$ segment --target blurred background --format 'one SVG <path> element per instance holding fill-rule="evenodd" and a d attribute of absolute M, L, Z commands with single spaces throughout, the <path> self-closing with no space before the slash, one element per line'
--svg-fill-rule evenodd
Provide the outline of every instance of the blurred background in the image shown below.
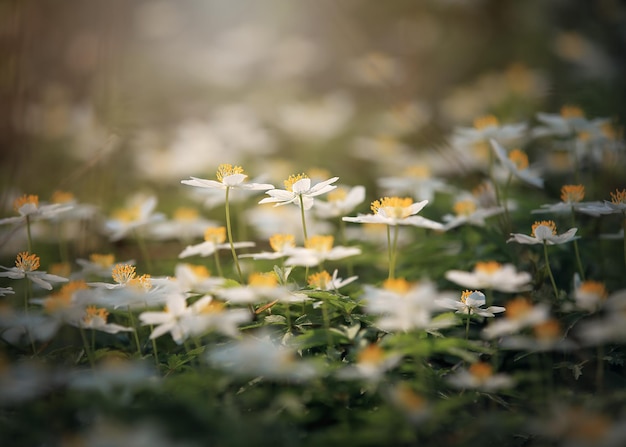
<path fill-rule="evenodd" d="M 0 5 L 0 170 L 4 204 L 19 192 L 40 194 L 45 200 L 56 189 L 70 190 L 80 198 L 98 204 L 118 200 L 134 189 L 146 186 L 164 195 L 190 175 L 212 179 L 219 163 L 243 163 L 252 176 L 266 174 L 275 178 L 314 167 L 329 169 L 346 183 L 368 183 L 363 174 L 379 175 L 361 160 L 374 144 L 388 148 L 400 144 L 414 150 L 445 148 L 451 131 L 457 126 L 470 126 L 474 118 L 491 112 L 504 122 L 529 121 L 537 111 L 557 112 L 563 104 L 579 105 L 588 116 L 608 117 L 621 123 L 626 113 L 626 6 L 619 0 L 576 1 L 572 0 L 435 0 L 427 1 L 319 0 L 311 2 L 287 0 L 167 0 L 86 2 L 82 0 L 1 0 Z"/>

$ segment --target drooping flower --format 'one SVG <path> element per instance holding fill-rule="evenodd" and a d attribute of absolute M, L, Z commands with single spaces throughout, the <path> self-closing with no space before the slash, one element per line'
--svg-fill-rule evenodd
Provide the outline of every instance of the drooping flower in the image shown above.
<path fill-rule="evenodd" d="M 61 277 L 57 275 L 48 274 L 44 271 L 39 271 L 40 259 L 35 253 L 19 252 L 16 259 L 15 267 L 8 267 L 0 266 L 6 272 L 0 272 L 0 277 L 7 277 L 11 279 L 21 279 L 26 278 L 41 287 L 47 290 L 52 290 L 53 287 L 51 283 L 67 282 L 68 278 Z"/>
<path fill-rule="evenodd" d="M 554 245 L 566 243 L 578 238 L 576 235 L 577 228 L 572 228 L 560 235 L 557 234 L 556 229 L 556 224 L 552 221 L 538 221 L 533 224 L 532 231 L 530 236 L 517 233 L 511 233 L 510 237 L 506 242 L 514 242 L 531 245 L 538 244 Z"/>
<path fill-rule="evenodd" d="M 468 272 L 457 270 L 450 270 L 445 273 L 446 279 L 464 287 L 475 289 L 491 289 L 504 292 L 516 292 L 531 289 L 530 283 L 533 277 L 528 273 L 524 272 L 518 272 L 513 264 L 503 264 L 493 261 L 477 262 L 472 272 Z"/>
<path fill-rule="evenodd" d="M 371 203 L 371 209 L 374 214 L 360 214 L 356 217 L 344 217 L 343 220 L 348 222 L 363 223 L 373 223 L 384 224 L 392 226 L 399 225 L 409 225 L 439 230 L 444 229 L 442 224 L 416 215 L 428 204 L 428 200 L 424 200 L 419 202 L 414 203 L 412 199 L 408 197 L 404 198 L 396 197 L 384 197 Z"/>
<path fill-rule="evenodd" d="M 271 189 L 265 193 L 270 196 L 261 200 L 258 204 L 273 203 L 277 206 L 293 203 L 305 210 L 311 209 L 315 201 L 314 197 L 327 193 L 336 188 L 336 186 L 331 184 L 337 181 L 340 177 L 334 177 L 311 186 L 311 180 L 306 174 L 299 174 L 297 175 L 291 175 L 284 183 L 285 189 Z"/>

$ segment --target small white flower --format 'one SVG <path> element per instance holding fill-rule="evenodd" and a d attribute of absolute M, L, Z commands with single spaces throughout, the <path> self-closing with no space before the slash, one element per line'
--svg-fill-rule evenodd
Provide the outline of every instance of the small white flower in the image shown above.
<path fill-rule="evenodd" d="M 128 199 L 126 207 L 115 210 L 112 216 L 105 221 L 105 231 L 108 235 L 111 241 L 117 241 L 123 239 L 133 232 L 164 219 L 164 214 L 154 212 L 157 204 L 157 198 L 153 196 L 136 195 Z"/>
<path fill-rule="evenodd" d="M 506 313 L 504 317 L 490 323 L 483 331 L 484 338 L 492 339 L 503 335 L 507 335 L 516 333 L 527 327 L 536 325 L 545 322 L 549 317 L 549 307 L 542 303 L 534 305 L 524 297 L 518 297 L 506 303 Z"/>
<path fill-rule="evenodd" d="M 444 228 L 442 224 L 416 215 L 428 204 L 428 200 L 424 200 L 416 203 L 413 202 L 411 198 L 385 197 L 371 203 L 372 214 L 365 215 L 360 213 L 357 217 L 344 217 L 343 220 L 348 222 L 363 223 L 373 223 L 384 224 L 392 226 L 399 225 L 409 225 L 439 230 Z"/>
<path fill-rule="evenodd" d="M 504 148 L 495 140 L 491 139 L 490 142 L 494 152 L 499 160 L 507 169 L 511 174 L 525 182 L 534 186 L 541 188 L 544 186 L 544 180 L 537 175 L 528 165 L 528 158 L 525 153 L 517 149 L 513 150 L 507 154 Z"/>
<path fill-rule="evenodd" d="M 327 260 L 337 260 L 361 254 L 360 248 L 356 247 L 351 247 L 339 246 L 333 247 L 334 237 L 331 235 L 319 235 L 310 237 L 305 241 L 304 248 L 298 246 L 290 251 L 290 256 L 285 260 L 285 265 L 290 266 L 301 266 L 312 267 L 320 264 Z"/>
<path fill-rule="evenodd" d="M 229 189 L 260 190 L 266 190 L 274 188 L 274 186 L 270 184 L 254 183 L 245 183 L 245 179 L 249 176 L 243 173 L 243 169 L 239 166 L 233 166 L 229 164 L 223 164 L 218 166 L 217 175 L 216 173 L 217 180 L 202 179 L 190 176 L 191 180 L 182 180 L 181 183 L 187 185 L 203 188 L 218 189 L 224 190 Z"/>
<path fill-rule="evenodd" d="M 199 244 L 193 245 L 189 245 L 179 254 L 178 258 L 184 258 L 197 255 L 204 257 L 210 256 L 216 251 L 220 250 L 231 249 L 230 244 L 225 242 L 226 240 L 226 228 L 223 227 L 210 228 L 206 229 L 204 235 L 205 241 Z M 233 245 L 235 249 L 243 248 L 254 247 L 255 243 L 250 241 L 234 242 Z"/>
<path fill-rule="evenodd" d="M 493 369 L 490 364 L 482 362 L 472 363 L 468 369 L 463 368 L 448 376 L 447 380 L 450 385 L 457 388 L 468 389 L 475 389 L 487 392 L 493 392 L 500 389 L 512 387 L 515 383 L 512 377 L 502 373 L 494 374 Z"/>
<path fill-rule="evenodd" d="M 340 217 L 351 212 L 360 204 L 365 200 L 365 187 L 360 185 L 347 189 L 340 186 L 336 189 L 328 194 L 328 201 L 318 201 L 315 207 L 315 213 L 317 217 L 325 219 Z"/>
<path fill-rule="evenodd" d="M 590 202 L 582 202 L 585 194 L 585 189 L 583 185 L 564 185 L 561 189 L 561 202 L 553 204 L 547 204 L 541 205 L 540 209 L 535 209 L 530 212 L 534 214 L 541 213 L 566 213 L 579 212 L 597 217 L 604 214 L 609 214 L 610 212 L 606 205 L 600 201 Z"/>
<path fill-rule="evenodd" d="M 356 363 L 352 364 L 341 369 L 336 374 L 339 379 L 361 379 L 373 382 L 379 381 L 387 371 L 395 367 L 400 361 L 402 356 L 399 354 L 386 354 L 382 348 L 377 344 L 370 344 L 364 348 L 358 353 Z"/>
<path fill-rule="evenodd" d="M 294 203 L 298 206 L 302 206 L 304 210 L 312 209 L 315 199 L 313 198 L 331 191 L 337 187 L 331 184 L 337 181 L 340 177 L 334 177 L 311 186 L 311 179 L 304 174 L 298 175 L 291 175 L 288 179 L 284 181 L 285 190 L 279 189 L 271 189 L 265 193 L 271 196 L 263 199 L 258 204 L 271 203 L 275 203 L 275 206 L 279 206 Z"/>
<path fill-rule="evenodd" d="M 461 286 L 473 289 L 491 289 L 506 292 L 514 292 L 531 289 L 530 283 L 533 277 L 528 273 L 524 272 L 517 272 L 515 266 L 511 264 L 503 264 L 493 261 L 486 262 L 477 262 L 472 273 L 458 270 L 450 270 L 445 273 L 445 278 Z"/>
<path fill-rule="evenodd" d="M 474 315 L 478 315 L 484 317 L 494 317 L 496 313 L 500 313 L 506 310 L 504 307 L 496 306 L 490 306 L 485 309 L 481 307 L 485 305 L 485 296 L 482 292 L 476 291 L 466 291 L 462 293 L 460 300 L 454 300 L 447 298 L 439 299 L 435 301 L 439 306 L 450 309 L 455 309 L 457 314 Z"/>
<path fill-rule="evenodd" d="M 445 223 L 443 227 L 444 232 L 466 224 L 483 227 L 486 225 L 486 219 L 504 212 L 504 208 L 500 206 L 490 206 L 484 207 L 474 198 L 467 197 L 455 202 L 453 209 L 456 215 L 447 214 L 442 217 Z"/>
<path fill-rule="evenodd" d="M 27 252 L 22 252 L 17 255 L 16 262 L 16 266 L 11 268 L 0 266 L 0 268 L 6 270 L 5 272 L 0 272 L 0 277 L 7 277 L 11 279 L 21 279 L 26 278 L 41 287 L 47 290 L 52 290 L 52 283 L 68 282 L 68 278 L 61 277 L 57 275 L 49 274 L 43 271 L 38 271 L 40 263 L 40 258 L 35 254 L 30 254 Z"/>
<path fill-rule="evenodd" d="M 534 223 L 532 227 L 532 232 L 530 236 L 517 233 L 511 233 L 511 237 L 506 242 L 515 242 L 523 244 L 533 245 L 537 244 L 556 245 L 566 243 L 579 238 L 575 235 L 577 231 L 577 228 L 572 228 L 560 235 L 557 235 L 556 230 L 556 224 L 552 221 L 543 221 Z"/>
<path fill-rule="evenodd" d="M 336 268 L 331 277 L 326 270 L 310 275 L 307 279 L 308 285 L 318 290 L 331 291 L 337 291 L 341 288 L 353 282 L 358 279 L 358 276 L 354 276 L 344 279 L 338 277 L 338 271 Z"/>
<path fill-rule="evenodd" d="M 72 205 L 65 205 L 60 203 L 48 204 L 40 204 L 39 199 L 37 195 L 24 195 L 14 200 L 14 209 L 20 216 L 0 219 L 0 225 L 7 224 L 12 224 L 23 223 L 28 219 L 31 221 L 45 219 L 51 219 L 60 214 L 72 209 Z"/>

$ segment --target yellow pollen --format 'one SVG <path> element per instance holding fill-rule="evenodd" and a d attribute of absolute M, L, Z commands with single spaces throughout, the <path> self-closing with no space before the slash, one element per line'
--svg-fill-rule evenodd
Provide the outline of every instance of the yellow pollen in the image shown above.
<path fill-rule="evenodd" d="M 273 234 L 269 239 L 269 243 L 271 248 L 276 252 L 281 252 L 291 248 L 295 248 L 295 239 L 294 235 L 290 234 Z"/>
<path fill-rule="evenodd" d="M 112 214 L 112 217 L 117 220 L 125 222 L 133 222 L 139 220 L 141 213 L 141 209 L 139 205 L 126 208 L 122 208 L 114 210 Z"/>
<path fill-rule="evenodd" d="M 555 222 L 550 220 L 551 221 L 541 221 L 535 222 L 532 226 L 531 236 L 535 237 L 535 233 L 536 229 L 540 226 L 544 226 L 550 228 L 552 232 L 553 236 L 557 234 L 556 230 L 556 226 Z"/>
<path fill-rule="evenodd" d="M 508 156 L 511 162 L 513 162 L 518 170 L 523 170 L 528 168 L 529 164 L 528 157 L 525 152 L 524 152 L 519 149 L 512 149 Z"/>
<path fill-rule="evenodd" d="M 286 190 L 289 191 L 293 191 L 293 185 L 298 181 L 304 179 L 309 178 L 306 174 L 302 173 L 300 174 L 294 175 L 290 175 L 288 179 L 284 181 L 284 185 Z"/>
<path fill-rule="evenodd" d="M 618 204 L 626 204 L 626 189 L 621 190 L 617 189 L 616 190 L 616 191 L 610 193 L 612 203 L 617 205 Z"/>
<path fill-rule="evenodd" d="M 420 179 L 427 179 L 431 177 L 431 172 L 428 166 L 422 165 L 413 165 L 406 168 L 403 172 L 403 176 L 408 177 L 412 177 Z"/>
<path fill-rule="evenodd" d="M 305 248 L 317 251 L 318 252 L 327 252 L 331 250 L 333 246 L 334 241 L 334 237 L 331 235 L 318 235 L 310 237 L 306 240 L 304 244 Z"/>
<path fill-rule="evenodd" d="M 459 201 L 454 204 L 453 209 L 457 216 L 468 216 L 475 212 L 477 208 L 476 203 L 471 200 L 462 200 L 464 201 Z"/>
<path fill-rule="evenodd" d="M 15 211 L 19 211 L 20 208 L 26 204 L 34 204 L 37 208 L 39 204 L 39 199 L 37 195 L 23 195 L 15 200 L 13 205 L 15 210 Z"/>
<path fill-rule="evenodd" d="M 532 327 L 533 331 L 536 338 L 544 340 L 553 340 L 557 338 L 561 335 L 561 326 L 558 320 L 554 319 L 549 319 Z"/>
<path fill-rule="evenodd" d="M 152 286 L 150 279 L 151 277 L 149 274 L 145 274 L 138 277 L 134 277 L 127 281 L 128 286 L 134 287 L 134 288 L 146 291 L 151 290 Z"/>
<path fill-rule="evenodd" d="M 222 226 L 220 227 L 211 227 L 206 229 L 204 233 L 204 237 L 205 241 L 214 243 L 215 244 L 220 244 L 225 242 L 226 238 L 226 228 Z"/>
<path fill-rule="evenodd" d="M 51 202 L 57 204 L 69 203 L 75 199 L 74 195 L 70 192 L 62 191 L 56 190 L 58 191 L 54 191 L 51 198 Z"/>
<path fill-rule="evenodd" d="M 489 127 L 495 127 L 499 125 L 499 120 L 493 115 L 487 115 L 485 116 L 479 117 L 474 120 L 474 128 L 478 130 L 482 130 Z"/>
<path fill-rule="evenodd" d="M 465 304 L 467 304 L 467 299 L 474 293 L 478 291 L 473 291 L 465 290 L 462 294 L 460 298 L 460 301 Z"/>
<path fill-rule="evenodd" d="M 88 306 L 85 310 L 86 315 L 84 317 L 84 321 L 87 323 L 91 322 L 95 318 L 99 317 L 106 323 L 109 313 L 106 309 L 102 308 L 98 308 L 92 305 L 93 306 Z"/>
<path fill-rule="evenodd" d="M 477 262 L 474 268 L 474 271 L 483 273 L 492 274 L 498 271 L 502 268 L 501 264 L 495 261 L 487 261 L 483 262 Z"/>
<path fill-rule="evenodd" d="M 126 284 L 136 276 L 136 267 L 128 264 L 118 264 L 113 267 L 112 272 L 112 278 L 116 283 L 121 284 Z"/>
<path fill-rule="evenodd" d="M 402 295 L 406 294 L 413 286 L 411 283 L 402 278 L 391 278 L 383 281 L 383 289 Z"/>
<path fill-rule="evenodd" d="M 505 307 L 506 311 L 505 315 L 507 319 L 515 320 L 520 319 L 529 313 L 533 308 L 533 306 L 529 300 L 523 296 L 519 296 L 507 302 Z"/>
<path fill-rule="evenodd" d="M 174 220 L 179 221 L 193 221 L 199 218 L 199 213 L 197 209 L 188 207 L 179 207 L 174 211 L 173 216 Z"/>
<path fill-rule="evenodd" d="M 114 254 L 102 254 L 94 253 L 89 256 L 89 260 L 93 263 L 103 268 L 107 268 L 112 266 L 115 260 Z"/>
<path fill-rule="evenodd" d="M 347 192 L 345 188 L 338 187 L 327 194 L 327 200 L 330 202 L 337 202 L 341 201 L 345 199 L 347 195 Z"/>
<path fill-rule="evenodd" d="M 371 203 L 371 209 L 374 214 L 378 214 L 383 210 L 386 216 L 386 217 L 401 218 L 407 218 L 410 214 L 410 207 L 413 203 L 413 200 L 409 197 L 402 198 L 398 197 L 384 197 Z"/>
<path fill-rule="evenodd" d="M 579 185 L 564 185 L 561 189 L 561 201 L 569 203 L 576 203 L 582 201 L 584 198 L 585 193 L 585 189 L 583 185 L 577 184 Z"/>
<path fill-rule="evenodd" d="M 331 275 L 327 271 L 323 271 L 310 275 L 307 280 L 308 284 L 309 285 L 317 289 L 326 289 L 328 285 L 331 281 Z"/>
<path fill-rule="evenodd" d="M 244 172 L 243 168 L 239 166 L 234 166 L 230 164 L 222 164 L 218 166 L 216 176 L 218 181 L 222 182 L 225 177 L 236 174 L 243 174 Z"/>
<path fill-rule="evenodd" d="M 35 254 L 30 254 L 27 252 L 21 252 L 17 254 L 16 263 L 16 267 L 24 272 L 29 272 L 34 271 L 38 269 L 40 265 L 40 258 Z"/>
<path fill-rule="evenodd" d="M 469 373 L 475 378 L 482 382 L 490 378 L 493 374 L 493 369 L 491 365 L 487 363 L 483 362 L 478 362 L 472 364 L 469 368 Z"/>
<path fill-rule="evenodd" d="M 371 344 L 358 353 L 357 360 L 358 364 L 366 364 L 377 365 L 381 363 L 384 359 L 384 351 L 376 344 Z"/>
<path fill-rule="evenodd" d="M 211 300 L 211 301 L 199 309 L 199 313 L 204 314 L 215 314 L 219 313 L 223 311 L 225 307 L 225 304 L 221 302 L 215 300 Z"/>
<path fill-rule="evenodd" d="M 595 295 L 601 299 L 605 299 L 608 295 L 608 293 L 604 284 L 604 283 L 596 281 L 589 280 L 581 283 L 578 290 L 580 292 L 591 294 Z"/>
<path fill-rule="evenodd" d="M 560 112 L 561 117 L 566 119 L 577 118 L 582 118 L 584 117 L 584 113 L 582 109 L 577 106 L 567 105 L 562 106 Z"/>
<path fill-rule="evenodd" d="M 210 273 L 206 266 L 202 265 L 199 265 L 185 264 L 192 272 L 197 278 L 202 278 L 202 279 L 210 277 Z"/>
<path fill-rule="evenodd" d="M 261 273 L 256 272 L 249 275 L 248 282 L 249 285 L 255 287 L 275 287 L 279 284 L 276 276 L 273 272 Z"/>

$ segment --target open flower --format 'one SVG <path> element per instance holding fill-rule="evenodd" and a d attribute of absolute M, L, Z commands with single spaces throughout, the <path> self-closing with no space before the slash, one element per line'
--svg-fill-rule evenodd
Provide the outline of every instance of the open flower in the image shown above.
<path fill-rule="evenodd" d="M 561 201 L 554 204 L 542 204 L 539 209 L 532 210 L 531 213 L 535 214 L 540 213 L 566 213 L 579 212 L 593 216 L 598 216 L 611 213 L 602 202 L 597 201 L 587 202 L 583 202 L 585 195 L 585 190 L 584 186 L 580 184 L 574 185 L 564 185 L 561 189 Z"/>
<path fill-rule="evenodd" d="M 112 275 L 114 267 L 119 264 L 128 265 L 133 265 L 136 261 L 130 260 L 119 263 L 115 262 L 115 255 L 111 253 L 91 253 L 88 259 L 76 259 L 76 263 L 81 267 L 81 271 L 75 276 L 87 277 L 92 275 L 106 278 L 110 278 Z"/>
<path fill-rule="evenodd" d="M 466 369 L 464 368 L 459 370 L 447 377 L 448 382 L 452 387 L 467 389 L 475 389 L 487 392 L 493 392 L 500 389 L 512 387 L 515 383 L 512 377 L 505 374 L 494 374 L 493 368 L 490 364 L 483 362 L 476 362 Z"/>
<path fill-rule="evenodd" d="M 304 244 L 304 248 L 300 247 L 296 247 L 290 251 L 290 257 L 285 261 L 285 265 L 313 267 L 320 264 L 327 260 L 337 260 L 361 254 L 360 248 L 356 247 L 337 246 L 333 248 L 334 237 L 331 235 L 317 235 L 307 239 Z"/>
<path fill-rule="evenodd" d="M 340 217 L 353 211 L 355 207 L 356 207 L 364 201 L 365 197 L 365 187 L 360 185 L 348 189 L 340 186 L 336 189 L 330 192 L 327 197 L 327 201 L 318 201 L 315 207 L 315 213 L 317 217 L 326 219 Z"/>
<path fill-rule="evenodd" d="M 279 285 L 277 276 L 274 272 L 264 273 L 258 273 L 254 272 L 249 276 L 247 285 L 224 288 L 216 292 L 218 295 L 227 302 L 239 304 L 251 304 L 260 302 L 277 300 L 283 302 L 301 302 L 307 299 L 306 295 L 299 293 L 293 293 L 287 287 Z"/>
<path fill-rule="evenodd" d="M 484 207 L 473 197 L 471 198 L 463 198 L 455 202 L 453 206 L 454 215 L 448 214 L 443 216 L 444 223 L 443 230 L 446 231 L 467 224 L 482 227 L 486 225 L 486 219 L 504 212 L 504 208 L 500 206 L 490 206 Z"/>
<path fill-rule="evenodd" d="M 307 282 L 310 287 L 320 290 L 331 291 L 335 291 L 355 281 L 359 277 L 354 276 L 344 279 L 338 277 L 338 270 L 335 269 L 332 276 L 325 270 L 311 275 L 307 278 Z"/>
<path fill-rule="evenodd" d="M 163 214 L 154 212 L 157 204 L 157 198 L 154 196 L 135 195 L 129 199 L 125 207 L 115 210 L 110 218 L 105 221 L 105 231 L 108 235 L 111 241 L 117 241 L 126 237 L 133 232 L 142 229 L 151 224 L 165 219 Z"/>
<path fill-rule="evenodd" d="M 344 217 L 343 220 L 348 222 L 363 223 L 373 223 L 384 224 L 392 226 L 399 225 L 409 225 L 439 230 L 444 229 L 442 224 L 416 215 L 428 204 L 428 200 L 424 200 L 419 202 L 414 203 L 411 198 L 389 197 L 384 197 L 371 203 L 372 214 L 365 215 L 360 213 L 357 217 Z"/>
<path fill-rule="evenodd" d="M 532 131 L 533 137 L 555 136 L 566 137 L 570 137 L 581 131 L 585 131 L 591 127 L 587 118 L 585 118 L 584 111 L 579 107 L 571 105 L 564 105 L 558 114 L 541 112 L 537 112 L 537 120 L 543 125 L 535 127 Z"/>
<path fill-rule="evenodd" d="M 492 322 L 483 331 L 483 336 L 489 339 L 495 338 L 503 335 L 514 334 L 527 327 L 536 325 L 545 322 L 549 317 L 549 309 L 547 305 L 543 304 L 538 304 L 534 305 L 526 298 L 521 296 L 513 299 L 506 303 L 506 313 L 504 317 Z"/>
<path fill-rule="evenodd" d="M 274 186 L 270 184 L 256 183 L 245 183 L 246 178 L 248 177 L 244 172 L 242 167 L 229 164 L 220 164 L 218 168 L 216 176 L 218 180 L 212 180 L 190 177 L 192 180 L 182 180 L 181 183 L 187 185 L 203 188 L 218 189 L 225 190 L 229 188 L 235 189 L 252 190 L 266 190 L 274 188 Z"/>
<path fill-rule="evenodd" d="M 28 218 L 30 221 L 42 219 L 50 219 L 71 209 L 72 205 L 58 203 L 48 204 L 40 204 L 38 195 L 24 195 L 17 198 L 14 202 L 14 209 L 19 215 L 19 216 L 0 219 L 0 225 L 5 224 L 13 224 L 25 222 Z"/>
<path fill-rule="evenodd" d="M 178 256 L 180 258 L 184 258 L 196 255 L 206 257 L 211 255 L 218 250 L 230 249 L 231 248 L 230 244 L 226 243 L 226 227 L 213 227 L 205 230 L 204 236 L 205 241 L 199 244 L 187 246 Z M 241 248 L 254 247 L 256 243 L 248 241 L 233 243 L 234 248 Z"/>
<path fill-rule="evenodd" d="M 374 382 L 379 381 L 387 371 L 395 367 L 401 361 L 401 354 L 386 353 L 378 344 L 370 344 L 361 350 L 357 356 L 356 363 L 345 367 L 337 372 L 337 377 L 341 379 L 362 379 Z"/>
<path fill-rule="evenodd" d="M 133 327 L 127 327 L 112 323 L 107 323 L 107 320 L 109 313 L 106 309 L 91 305 L 86 307 L 83 318 L 79 322 L 79 326 L 83 328 L 96 330 L 112 334 L 123 332 L 134 331 Z"/>
<path fill-rule="evenodd" d="M 572 228 L 560 235 L 557 234 L 556 229 L 556 224 L 552 221 L 539 221 L 532 225 L 532 231 L 530 236 L 517 233 L 511 233 L 510 237 L 506 242 L 517 242 L 517 243 L 533 245 L 537 244 L 556 245 L 566 243 L 578 238 L 576 235 L 577 228 Z"/>
<path fill-rule="evenodd" d="M 464 287 L 475 289 L 491 289 L 504 292 L 515 292 L 530 289 L 531 275 L 525 272 L 517 272 L 515 266 L 511 264 L 503 264 L 493 261 L 477 262 L 472 273 L 458 270 L 450 270 L 445 273 L 446 279 Z"/>
<path fill-rule="evenodd" d="M 47 290 L 51 290 L 53 288 L 51 283 L 67 282 L 69 279 L 56 275 L 49 274 L 43 271 L 38 271 L 40 264 L 40 258 L 35 254 L 30 254 L 27 252 L 20 252 L 17 256 L 15 266 L 10 268 L 2 266 L 0 268 L 7 270 L 4 272 L 0 272 L 0 277 L 7 277 L 11 279 L 21 279 L 26 278 L 41 287 Z"/>
<path fill-rule="evenodd" d="M 512 175 L 529 184 L 543 189 L 544 181 L 542 178 L 538 177 L 536 173 L 529 167 L 527 154 L 518 149 L 514 149 L 507 154 L 506 150 L 496 141 L 491 138 L 490 142 L 494 152 L 501 163 Z"/>
<path fill-rule="evenodd" d="M 258 204 L 271 203 L 275 203 L 274 207 L 293 203 L 305 210 L 311 209 L 315 203 L 313 198 L 331 191 L 337 187 L 331 184 L 337 181 L 340 177 L 334 177 L 318 183 L 312 186 L 310 178 L 304 174 L 292 175 L 284 182 L 285 189 L 271 189 L 265 193 L 271 196 L 263 199 Z"/>
<path fill-rule="evenodd" d="M 443 298 L 436 301 L 437 304 L 443 307 L 451 309 L 456 309 L 456 313 L 468 315 L 478 315 L 484 317 L 494 317 L 496 313 L 500 313 L 506 310 L 504 307 L 496 306 L 490 306 L 485 309 L 481 307 L 485 305 L 485 296 L 482 292 L 476 291 L 471 292 L 467 290 L 463 292 L 459 301 L 454 300 L 447 298 Z"/>
<path fill-rule="evenodd" d="M 271 252 L 265 252 L 246 254 L 239 255 L 240 258 L 250 257 L 256 260 L 272 260 L 281 258 L 287 256 L 292 253 L 292 252 L 295 247 L 295 236 L 292 234 L 275 234 L 269 237 L 269 244 L 273 251 Z"/>

